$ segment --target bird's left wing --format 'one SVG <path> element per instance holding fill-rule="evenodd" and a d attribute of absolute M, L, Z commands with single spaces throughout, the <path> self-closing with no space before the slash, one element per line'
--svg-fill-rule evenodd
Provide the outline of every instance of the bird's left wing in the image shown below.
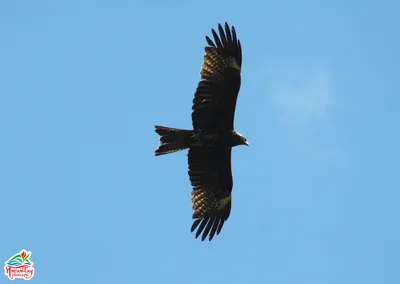
<path fill-rule="evenodd" d="M 231 208 L 231 193 L 233 183 L 231 169 L 231 147 L 222 149 L 205 146 L 203 147 L 194 147 L 190 149 L 188 153 L 189 171 L 190 180 L 193 187 L 192 195 L 193 215 L 194 222 L 191 229 L 192 233 L 197 227 L 196 238 L 202 233 L 202 241 L 209 235 L 210 242 L 215 234 L 219 234 L 225 222 L 229 217 Z"/>

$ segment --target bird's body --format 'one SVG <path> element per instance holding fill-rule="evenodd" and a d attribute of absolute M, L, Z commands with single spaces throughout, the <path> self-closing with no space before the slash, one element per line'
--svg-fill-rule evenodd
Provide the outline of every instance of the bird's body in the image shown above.
<path fill-rule="evenodd" d="M 192 194 L 193 214 L 194 222 L 191 231 L 197 230 L 196 238 L 202 233 L 202 241 L 208 236 L 210 240 L 221 231 L 224 223 L 229 218 L 231 207 L 231 194 L 233 183 L 231 168 L 231 148 L 240 145 L 248 145 L 246 138 L 234 130 L 233 124 L 236 102 L 241 82 L 240 76 L 242 57 L 240 41 L 236 37 L 236 32 L 234 28 L 230 29 L 227 23 L 225 23 L 225 32 L 221 25 L 218 26 L 220 37 L 212 30 L 215 43 L 208 37 L 205 37 L 209 46 L 205 47 L 205 54 L 200 74 L 201 78 L 193 99 L 192 114 L 193 130 L 185 130 L 160 126 L 155 126 L 155 131 L 160 135 L 160 144 L 155 153 L 156 156 L 175 152 L 188 148 L 189 177 L 193 188 Z"/>

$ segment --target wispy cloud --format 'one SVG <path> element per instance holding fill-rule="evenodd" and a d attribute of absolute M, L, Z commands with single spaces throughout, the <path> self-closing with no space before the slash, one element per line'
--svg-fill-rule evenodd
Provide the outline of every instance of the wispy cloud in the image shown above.
<path fill-rule="evenodd" d="M 334 103 L 334 96 L 332 90 L 332 77 L 326 68 L 315 68 L 289 68 L 278 70 L 271 70 L 268 75 L 270 77 L 268 98 L 270 105 L 281 121 L 289 127 L 284 127 L 285 139 L 287 139 L 287 150 L 293 158 L 303 160 L 320 168 L 326 168 L 331 166 L 343 158 L 343 156 L 339 148 L 327 138 L 328 134 L 325 132 L 327 125 L 320 124 L 326 116 L 328 108 Z"/>
<path fill-rule="evenodd" d="M 326 70 L 319 68 L 317 69 L 292 69 L 285 72 L 275 73 L 275 77 L 272 81 L 272 93 L 270 97 L 274 105 L 276 106 L 284 121 L 288 123 L 303 123 L 312 120 L 323 118 L 329 105 L 333 104 L 333 98 L 331 88 L 331 78 Z"/>

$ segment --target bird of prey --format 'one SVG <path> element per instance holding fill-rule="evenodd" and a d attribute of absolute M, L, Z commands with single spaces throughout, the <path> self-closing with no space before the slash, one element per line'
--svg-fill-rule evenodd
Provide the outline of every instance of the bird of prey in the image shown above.
<path fill-rule="evenodd" d="M 231 211 L 231 195 L 233 184 L 231 165 L 231 153 L 232 147 L 240 145 L 249 145 L 245 137 L 238 132 L 234 130 L 234 116 L 237 98 L 240 89 L 241 79 L 242 52 L 240 42 L 237 38 L 235 28 L 225 23 L 224 29 L 219 23 L 218 28 L 219 36 L 213 28 L 212 31 L 214 42 L 206 35 L 207 44 L 200 73 L 201 79 L 198 85 L 194 96 L 192 108 L 192 118 L 193 130 L 185 130 L 160 126 L 155 126 L 155 131 L 159 136 L 160 144 L 154 155 L 158 156 L 182 150 L 188 149 L 189 176 L 193 189 L 191 195 L 194 222 L 191 228 L 191 233 L 197 229 L 196 238 L 202 234 L 202 242 L 208 235 L 210 241 L 220 232 Z"/>

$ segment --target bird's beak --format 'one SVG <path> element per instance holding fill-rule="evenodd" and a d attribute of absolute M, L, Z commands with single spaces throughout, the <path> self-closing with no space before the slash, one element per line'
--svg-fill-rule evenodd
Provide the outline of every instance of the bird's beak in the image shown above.
<path fill-rule="evenodd" d="M 249 144 L 246 140 L 245 143 L 245 145 L 249 146 Z"/>

